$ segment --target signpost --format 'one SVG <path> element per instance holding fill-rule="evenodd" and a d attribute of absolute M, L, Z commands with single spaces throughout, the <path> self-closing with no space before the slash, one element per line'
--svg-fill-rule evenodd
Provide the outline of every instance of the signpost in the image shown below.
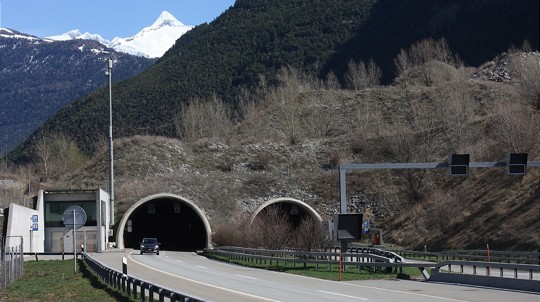
<path fill-rule="evenodd" d="M 74 271 L 77 272 L 76 263 L 76 230 L 85 225 L 87 218 L 86 212 L 81 207 L 73 205 L 75 206 L 69 206 L 63 213 L 63 221 L 65 226 L 69 229 L 73 229 L 73 243 L 74 265 Z"/>
<path fill-rule="evenodd" d="M 30 252 L 33 252 L 33 233 L 34 231 L 38 231 L 38 215 L 32 215 L 31 219 L 30 228 Z"/>
<path fill-rule="evenodd" d="M 363 222 L 364 234 L 368 234 L 369 230 L 369 220 L 364 220 Z"/>
<path fill-rule="evenodd" d="M 38 231 L 38 215 L 32 215 L 31 222 L 31 227 L 32 231 Z"/>

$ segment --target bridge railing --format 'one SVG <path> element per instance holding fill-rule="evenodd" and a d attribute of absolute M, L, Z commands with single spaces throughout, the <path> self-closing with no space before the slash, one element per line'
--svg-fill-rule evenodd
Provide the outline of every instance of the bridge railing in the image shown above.
<path fill-rule="evenodd" d="M 472 285 L 485 286 L 537 292 L 540 292 L 540 265 L 528 264 L 503 263 L 475 261 L 446 261 L 438 263 L 436 267 L 432 269 L 431 274 L 430 281 L 434 281 L 458 283 L 463 283 Z"/>
<path fill-rule="evenodd" d="M 188 302 L 201 302 L 205 300 L 194 297 L 185 294 L 162 286 L 153 282 L 133 277 L 108 267 L 93 259 L 85 253 L 83 253 L 83 260 L 88 266 L 103 282 L 117 290 L 121 291 L 136 300 L 143 301 L 153 301 L 157 300 L 161 302 L 165 301 L 169 301 L 173 302 L 177 301 Z"/>
<path fill-rule="evenodd" d="M 505 263 L 530 264 L 540 265 L 540 252 L 529 252 L 507 251 L 490 251 L 488 256 L 488 250 L 460 250 L 437 252 L 428 252 L 404 250 L 395 250 L 394 252 L 406 258 L 433 261 L 479 261 Z"/>

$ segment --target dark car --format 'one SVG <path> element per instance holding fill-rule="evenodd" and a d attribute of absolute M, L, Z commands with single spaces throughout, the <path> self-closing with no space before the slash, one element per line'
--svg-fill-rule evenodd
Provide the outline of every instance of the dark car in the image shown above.
<path fill-rule="evenodd" d="M 159 248 L 160 244 L 156 238 L 143 238 L 142 242 L 140 244 L 140 254 L 147 253 L 154 253 L 159 256 Z"/>

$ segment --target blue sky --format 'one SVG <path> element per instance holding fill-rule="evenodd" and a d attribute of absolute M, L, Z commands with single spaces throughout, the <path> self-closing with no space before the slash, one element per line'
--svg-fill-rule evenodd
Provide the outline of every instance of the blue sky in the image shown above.
<path fill-rule="evenodd" d="M 181 22 L 187 25 L 197 25 L 205 22 L 209 23 L 234 4 L 235 0 L 0 0 L 0 27 L 10 28 L 21 32 L 43 37 L 61 34 L 73 29 L 78 29 L 82 32 L 98 33 L 105 39 L 111 40 L 115 37 L 131 37 L 145 27 L 149 26 L 158 18 L 162 11 L 167 11 L 176 17 Z"/>

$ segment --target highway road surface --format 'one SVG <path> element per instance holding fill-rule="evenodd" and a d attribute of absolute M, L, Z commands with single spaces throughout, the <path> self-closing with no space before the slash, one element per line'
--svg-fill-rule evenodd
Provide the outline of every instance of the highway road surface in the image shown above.
<path fill-rule="evenodd" d="M 218 262 L 189 252 L 174 252 L 162 251 L 159 255 L 149 254 L 139 255 L 139 250 L 127 250 L 123 252 L 113 252 L 93 253 L 92 257 L 105 265 L 122 272 L 122 257 L 127 259 L 128 275 L 155 283 L 207 301 L 295 301 L 326 302 L 330 301 L 349 302 L 367 301 L 378 302 L 423 302 L 474 301 L 505 302 L 509 301 L 532 302 L 540 302 L 540 294 L 449 284 L 441 284 L 429 282 L 402 280 L 376 280 L 337 282 L 299 276 L 283 273 L 250 268 Z"/>

